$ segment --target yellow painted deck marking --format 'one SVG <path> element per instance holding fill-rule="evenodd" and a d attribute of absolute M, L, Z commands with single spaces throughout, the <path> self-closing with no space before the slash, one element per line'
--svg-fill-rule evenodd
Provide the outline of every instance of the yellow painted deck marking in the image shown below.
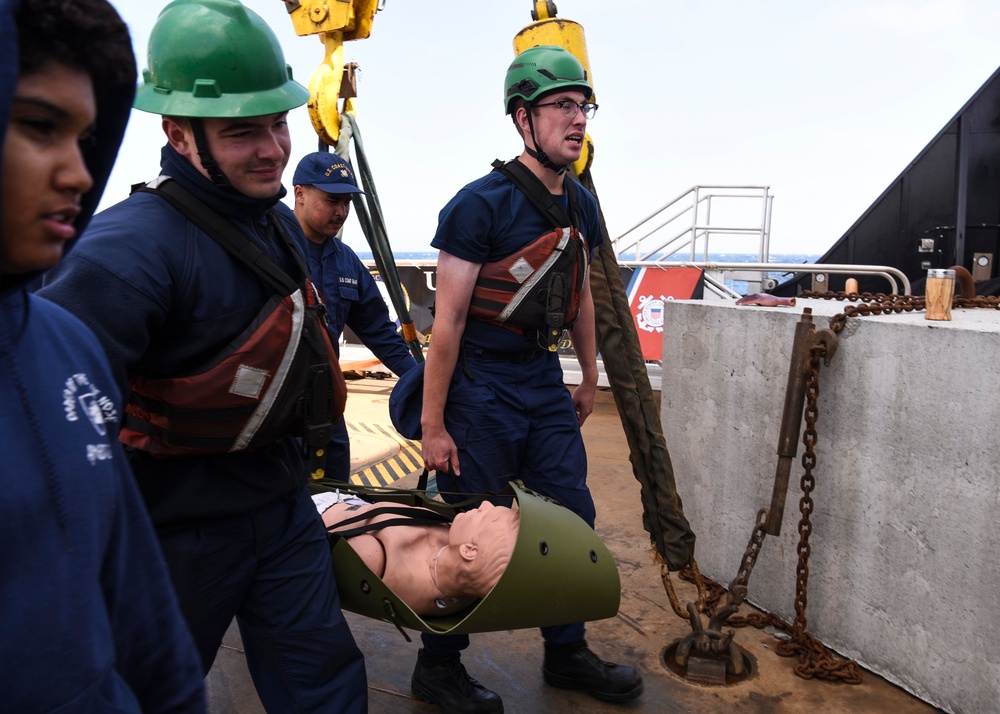
<path fill-rule="evenodd" d="M 379 424 L 347 422 L 348 432 L 364 432 L 384 436 L 397 441 L 400 446 L 399 451 L 392 457 L 350 475 L 349 482 L 356 485 L 373 487 L 387 486 L 408 475 L 423 469 L 423 462 L 420 442 L 405 439 L 392 429 Z"/>

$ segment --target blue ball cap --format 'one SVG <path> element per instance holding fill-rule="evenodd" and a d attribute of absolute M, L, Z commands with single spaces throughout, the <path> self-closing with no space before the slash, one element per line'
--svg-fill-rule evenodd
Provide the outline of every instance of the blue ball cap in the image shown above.
<path fill-rule="evenodd" d="M 320 151 L 308 154 L 301 159 L 295 170 L 293 178 L 293 185 L 311 185 L 327 193 L 335 194 L 364 193 L 358 186 L 354 172 L 349 162 L 338 155 L 333 153 Z"/>

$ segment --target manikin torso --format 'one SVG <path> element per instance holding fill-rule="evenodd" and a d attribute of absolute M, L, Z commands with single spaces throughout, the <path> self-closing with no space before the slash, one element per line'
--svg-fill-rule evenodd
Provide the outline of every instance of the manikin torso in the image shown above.
<path fill-rule="evenodd" d="M 516 534 L 516 514 L 505 508 L 501 512 L 504 522 L 490 531 L 489 550 L 483 548 L 484 556 L 467 557 L 467 549 L 479 546 L 452 542 L 452 527 L 446 524 L 432 525 L 392 525 L 363 534 L 349 537 L 347 541 L 372 571 L 416 613 L 423 616 L 441 616 L 461 612 L 485 594 L 482 584 L 477 587 L 480 592 L 470 592 L 468 586 L 462 587 L 463 575 L 476 572 L 490 562 L 495 552 L 506 552 L 508 561 Z M 380 512 L 391 505 L 343 502 L 335 504 L 323 512 L 323 520 L 331 532 L 338 533 L 338 525 L 347 519 L 366 513 L 371 517 L 343 526 L 342 530 L 398 519 L 399 515 Z M 478 509 L 470 512 L 473 519 L 479 514 Z M 488 583 L 489 587 L 499 578 L 498 574 Z"/>

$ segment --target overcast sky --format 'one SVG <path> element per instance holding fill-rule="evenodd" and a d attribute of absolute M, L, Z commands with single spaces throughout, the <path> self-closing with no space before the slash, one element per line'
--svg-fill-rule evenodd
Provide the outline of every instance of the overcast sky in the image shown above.
<path fill-rule="evenodd" d="M 771 251 L 820 254 L 837 240 L 1000 65 L 1000 4 L 994 0 L 843 0 L 836 2 L 717 0 L 649 0 L 633 3 L 605 0 L 557 0 L 558 16 L 584 25 L 599 109 L 588 129 L 597 147 L 593 174 L 612 237 L 695 184 L 769 185 L 774 195 Z M 429 250 L 439 210 L 461 186 L 487 172 L 494 157 L 511 158 L 522 149 L 516 133 L 503 110 L 502 78 L 513 55 L 512 39 L 531 19 L 532 0 L 484 0 L 442 4 L 423 0 L 384 0 L 369 40 L 346 43 L 346 60 L 360 63 L 358 121 L 385 214 L 390 242 L 396 252 Z M 127 196 L 129 184 L 156 176 L 163 137 L 157 117 L 134 111 L 119 161 L 103 199 L 106 206 Z M 297 79 L 305 85 L 325 54 L 318 39 L 297 37 L 281 0 L 246 0 L 275 30 Z M 140 69 L 146 66 L 146 41 L 164 1 L 112 0 L 131 28 Z M 293 145 L 285 186 L 300 156 L 317 147 L 305 107 L 290 113 Z M 358 250 L 368 249 L 353 217 L 344 239 Z"/>

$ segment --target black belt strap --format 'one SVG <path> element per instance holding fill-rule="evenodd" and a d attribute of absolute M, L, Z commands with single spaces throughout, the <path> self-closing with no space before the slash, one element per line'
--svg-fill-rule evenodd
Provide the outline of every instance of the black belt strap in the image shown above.
<path fill-rule="evenodd" d="M 462 356 L 469 358 L 487 361 L 501 361 L 515 363 L 523 363 L 531 361 L 545 353 L 539 350 L 533 350 L 514 352 L 507 352 L 476 348 L 463 346 L 461 352 Z"/>

